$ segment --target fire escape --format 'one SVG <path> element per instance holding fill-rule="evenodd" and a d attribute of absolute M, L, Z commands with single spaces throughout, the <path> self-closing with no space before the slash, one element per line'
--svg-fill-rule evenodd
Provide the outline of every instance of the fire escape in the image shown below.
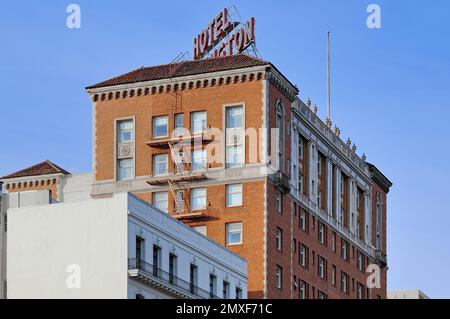
<path fill-rule="evenodd" d="M 174 207 L 175 217 L 179 219 L 188 221 L 208 217 L 208 209 L 196 211 L 192 211 L 190 205 L 190 188 L 191 183 L 207 179 L 206 173 L 207 163 L 203 169 L 192 171 L 192 168 L 190 156 L 194 147 L 203 147 L 212 141 L 212 138 L 208 137 L 203 133 L 192 134 L 184 129 L 181 131 L 174 129 L 173 133 L 167 138 L 152 140 L 146 143 L 150 148 L 168 149 L 174 166 L 174 172 L 164 176 L 156 176 L 147 181 L 148 184 L 156 186 L 168 185 L 174 200 Z M 172 97 L 172 101 L 169 110 L 168 118 L 173 120 L 175 115 L 183 112 L 182 95 L 182 89 L 176 85 L 169 91 Z M 167 78 L 172 78 L 176 71 L 183 63 L 176 63 L 185 56 L 180 54 L 171 64 Z"/>

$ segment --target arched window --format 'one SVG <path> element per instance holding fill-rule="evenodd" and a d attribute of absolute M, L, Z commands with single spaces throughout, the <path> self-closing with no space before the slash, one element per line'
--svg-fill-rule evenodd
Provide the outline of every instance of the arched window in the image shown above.
<path fill-rule="evenodd" d="M 280 100 L 277 102 L 276 111 L 276 117 L 277 139 L 277 145 L 276 149 L 277 153 L 277 168 L 281 171 L 283 171 L 283 163 L 284 141 L 284 132 L 283 117 L 284 113 L 283 106 Z"/>
<path fill-rule="evenodd" d="M 377 193 L 376 204 L 376 248 L 381 250 L 382 246 L 382 214 L 383 204 L 382 200 L 381 195 L 380 193 Z"/>

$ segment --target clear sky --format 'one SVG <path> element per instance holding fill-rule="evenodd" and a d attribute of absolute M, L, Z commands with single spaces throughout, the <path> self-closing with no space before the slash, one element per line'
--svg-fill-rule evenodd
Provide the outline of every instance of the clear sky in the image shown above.
<path fill-rule="evenodd" d="M 450 298 L 450 209 L 446 203 L 450 173 L 449 165 L 450 71 L 450 3 L 446 0 L 420 1 L 405 0 L 287 1 L 120 1 L 92 0 L 48 1 L 0 1 L 0 40 L 1 133 L 0 176 L 46 159 L 51 160 L 72 172 L 89 171 L 91 162 L 91 105 L 84 87 L 138 67 L 170 62 L 182 51 L 192 51 L 192 39 L 221 8 L 236 4 L 244 20 L 255 15 L 257 46 L 263 58 L 272 62 L 299 87 L 303 99 L 309 96 L 319 107 L 319 114 L 324 118 L 326 98 L 326 31 L 332 32 L 332 119 L 341 129 L 343 139 L 350 137 L 357 145 L 359 154 L 365 152 L 369 161 L 377 165 L 394 184 L 389 196 L 388 209 L 388 231 L 389 289 L 419 288 L 432 297 Z M 66 25 L 66 8 L 71 2 L 81 6 L 81 29 L 69 29 Z M 370 29 L 366 27 L 367 7 L 371 2 L 381 6 L 381 29 Z"/>

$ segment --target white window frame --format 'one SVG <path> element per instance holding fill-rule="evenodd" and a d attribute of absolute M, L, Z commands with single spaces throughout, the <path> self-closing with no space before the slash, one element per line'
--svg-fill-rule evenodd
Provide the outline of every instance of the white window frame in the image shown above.
<path fill-rule="evenodd" d="M 118 159 L 117 162 L 117 181 L 120 181 L 129 180 L 133 179 L 134 165 L 134 159 L 132 158 L 128 158 L 124 159 Z M 129 176 L 125 177 L 122 177 L 120 171 L 121 173 L 121 163 L 125 163 L 123 162 L 128 162 L 132 164 L 128 167 L 130 169 L 130 173 Z"/>
<path fill-rule="evenodd" d="M 223 160 L 223 164 L 226 169 L 232 168 L 243 167 L 245 166 L 245 152 L 246 148 L 245 135 L 245 110 L 246 110 L 244 101 L 235 103 L 223 105 L 223 126 L 225 129 L 225 138 Z M 242 127 L 238 127 L 228 128 L 228 123 L 227 118 L 228 114 L 228 110 L 235 108 L 242 108 Z M 228 138 L 229 135 L 233 135 L 235 134 L 240 136 L 238 144 L 233 143 L 229 143 Z M 230 159 L 236 159 L 232 161 Z"/>
<path fill-rule="evenodd" d="M 191 171 L 205 171 L 207 167 L 207 154 L 206 149 L 194 149 L 191 154 L 191 159 L 192 157 L 191 164 Z M 201 162 L 197 162 L 200 157 Z M 201 153 L 199 158 L 197 154 Z M 198 166 L 200 167 L 195 167 Z"/>
<path fill-rule="evenodd" d="M 166 115 L 162 115 L 160 116 L 154 116 L 152 119 L 152 137 L 155 138 L 161 138 L 168 137 L 169 133 L 169 123 L 168 116 Z M 156 125 L 156 121 L 159 119 L 164 119 L 165 117 L 166 125 L 166 131 L 164 135 L 158 135 L 156 134 L 156 130 L 157 126 Z"/>
<path fill-rule="evenodd" d="M 232 223 L 227 223 L 226 226 L 226 244 L 227 246 L 240 245 L 243 243 L 243 223 L 241 222 L 234 222 Z M 230 240 L 231 236 L 229 235 L 232 233 L 239 233 L 240 237 L 240 240 L 237 242 L 231 242 Z M 239 229 L 233 230 L 230 229 L 234 226 L 239 226 Z"/>
<path fill-rule="evenodd" d="M 282 284 L 283 270 L 281 266 L 277 265 L 276 268 L 275 279 L 276 277 L 275 284 L 276 288 L 281 289 L 282 289 Z"/>
<path fill-rule="evenodd" d="M 278 251 L 282 251 L 282 246 L 283 234 L 283 230 L 281 228 L 277 227 L 276 230 L 276 248 Z"/>
<path fill-rule="evenodd" d="M 119 120 L 117 121 L 118 133 L 117 139 L 119 144 L 122 143 L 130 143 L 134 141 L 134 123 L 133 119 L 127 119 L 125 120 Z M 130 139 L 122 140 L 122 133 L 123 133 L 126 132 L 130 133 Z M 122 129 L 122 125 L 126 125 L 127 124 L 131 124 L 131 128 L 124 130 Z"/>
<path fill-rule="evenodd" d="M 207 128 L 207 112 L 205 111 L 194 111 L 190 113 L 190 120 L 191 130 L 191 134 L 200 134 L 205 132 Z M 196 121 L 199 121 L 194 117 L 198 115 L 203 115 L 203 113 L 205 117 L 204 120 L 204 128 L 202 124 L 201 130 L 198 130 L 195 126 Z M 203 120 L 201 120 L 202 122 L 203 124 Z"/>
<path fill-rule="evenodd" d="M 197 226 L 193 226 L 192 228 L 199 233 L 205 236 L 207 236 L 207 225 L 199 225 Z"/>
<path fill-rule="evenodd" d="M 168 192 L 166 191 L 162 191 L 160 192 L 153 192 L 152 195 L 152 204 L 157 208 L 166 213 L 168 213 L 168 207 L 169 199 Z M 162 200 L 155 198 L 159 195 L 165 195 L 165 200 Z M 165 206 L 163 207 L 159 205 L 157 205 L 157 201 L 158 203 L 162 203 L 165 202 Z"/>
<path fill-rule="evenodd" d="M 226 185 L 226 207 L 242 207 L 243 205 L 243 186 L 242 182 L 237 184 L 230 184 Z M 231 199 L 233 198 L 233 195 L 239 195 L 240 193 L 240 197 L 237 203 L 232 203 Z M 233 190 L 233 188 L 239 186 L 240 190 L 239 191 Z"/>
<path fill-rule="evenodd" d="M 168 154 L 164 153 L 160 154 L 154 154 L 152 158 L 153 165 L 152 170 L 153 176 L 163 176 L 168 174 Z M 161 173 L 157 173 L 156 167 L 158 159 L 160 159 L 161 158 L 165 158 L 165 167 L 166 165 L 165 171 Z"/>
<path fill-rule="evenodd" d="M 203 187 L 205 188 L 193 188 L 190 193 L 191 195 L 190 202 L 191 200 L 191 210 L 195 211 L 196 210 L 205 210 L 207 206 L 207 188 Z M 198 199 L 202 199 L 203 197 L 203 200 L 201 200 L 201 206 L 195 205 L 193 205 L 197 202 L 194 200 Z M 204 196 L 199 197 L 195 197 L 195 194 L 200 192 L 204 192 Z"/>

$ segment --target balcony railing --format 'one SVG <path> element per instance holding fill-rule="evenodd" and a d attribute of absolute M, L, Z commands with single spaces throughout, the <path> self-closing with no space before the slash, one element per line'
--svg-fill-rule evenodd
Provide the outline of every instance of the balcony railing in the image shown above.
<path fill-rule="evenodd" d="M 383 268 L 387 266 L 387 257 L 386 253 L 385 253 L 381 250 L 376 250 L 375 253 L 376 261 L 379 266 Z"/>
<path fill-rule="evenodd" d="M 172 273 L 167 272 L 158 267 L 147 262 L 146 261 L 134 258 L 130 258 L 128 261 L 128 270 L 137 270 L 139 275 L 150 279 L 154 279 L 165 284 L 169 287 L 171 287 L 188 295 L 193 295 L 198 297 L 202 299 L 221 299 L 221 298 L 199 287 L 194 284 L 177 277 Z"/>
<path fill-rule="evenodd" d="M 274 181 L 277 188 L 285 194 L 289 193 L 290 191 L 291 186 L 290 183 L 290 178 L 280 171 L 278 171 L 272 175 L 272 177 Z"/>

